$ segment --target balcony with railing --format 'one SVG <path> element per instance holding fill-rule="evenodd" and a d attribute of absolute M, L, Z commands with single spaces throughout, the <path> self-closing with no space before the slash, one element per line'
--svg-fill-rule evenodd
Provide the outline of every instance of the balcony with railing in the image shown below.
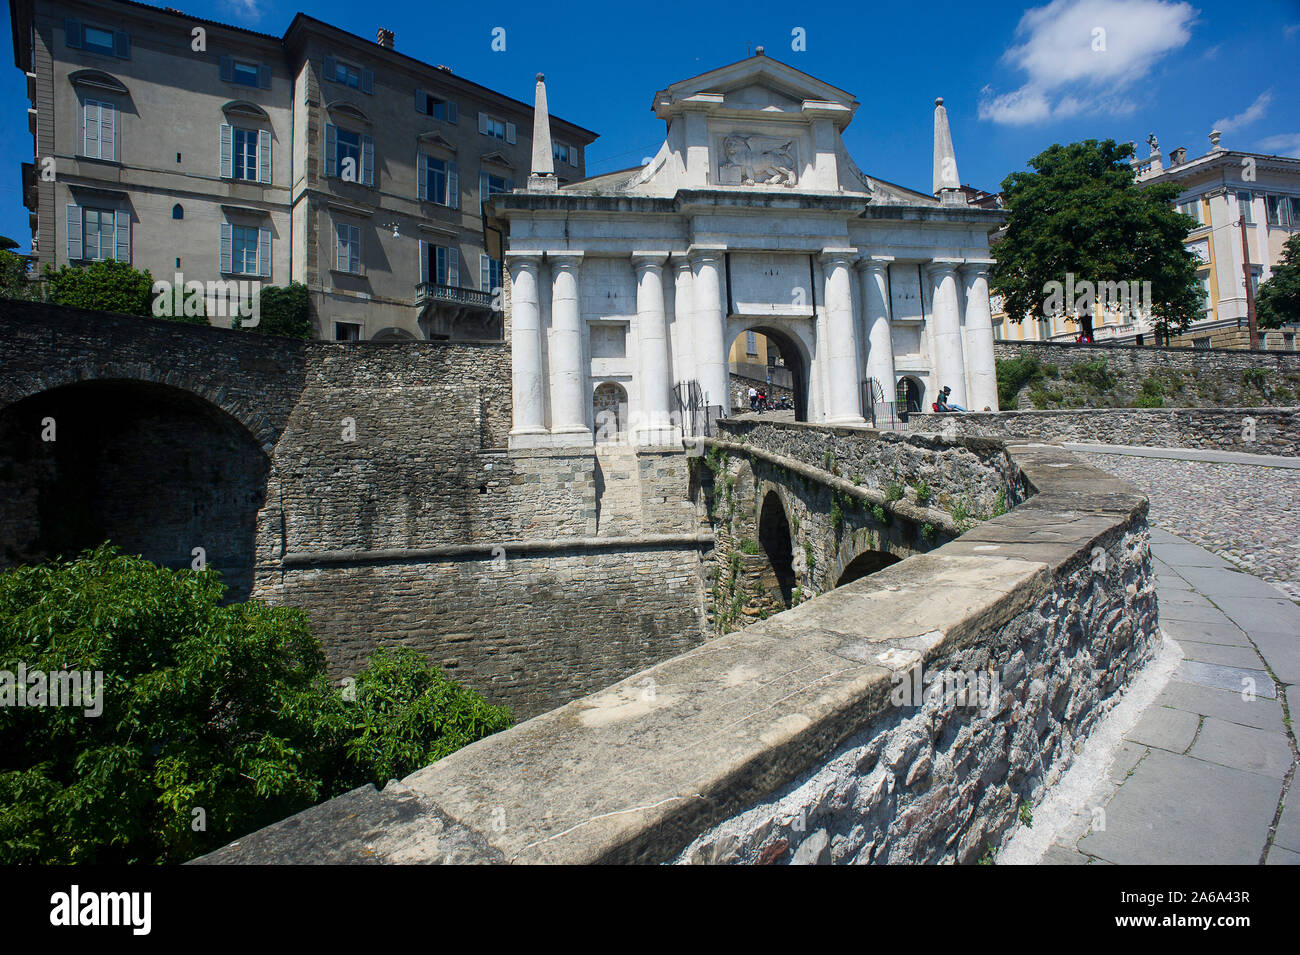
<path fill-rule="evenodd" d="M 416 285 L 415 305 L 420 306 L 436 304 L 492 309 L 492 295 L 488 292 L 454 286 L 443 285 L 427 282 Z"/>

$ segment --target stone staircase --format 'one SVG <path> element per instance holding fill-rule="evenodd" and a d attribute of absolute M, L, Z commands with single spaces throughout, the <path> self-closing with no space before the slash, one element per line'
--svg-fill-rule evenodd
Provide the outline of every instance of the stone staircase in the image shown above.
<path fill-rule="evenodd" d="M 596 444 L 596 482 L 597 536 L 606 537 L 633 535 L 642 533 L 641 504 L 641 487 L 637 454 L 631 446 L 619 444 Z"/>

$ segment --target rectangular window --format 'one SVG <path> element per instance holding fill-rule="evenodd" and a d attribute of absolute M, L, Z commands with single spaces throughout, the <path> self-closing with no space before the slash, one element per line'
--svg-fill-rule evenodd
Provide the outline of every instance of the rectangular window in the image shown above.
<path fill-rule="evenodd" d="M 491 294 L 503 287 L 502 268 L 502 260 L 494 259 L 485 254 L 480 254 L 480 290 Z"/>
<path fill-rule="evenodd" d="M 1241 216 L 1247 225 L 1254 225 L 1253 212 L 1252 193 L 1247 191 L 1239 191 L 1236 193 L 1238 202 L 1239 210 Z"/>
<path fill-rule="evenodd" d="M 575 148 L 567 144 L 559 142 L 553 142 L 553 157 L 556 163 L 562 162 L 575 166 L 577 165 L 576 150 Z"/>
<path fill-rule="evenodd" d="M 756 334 L 754 331 L 746 331 L 746 354 L 757 356 L 758 352 L 758 348 Z"/>
<path fill-rule="evenodd" d="M 257 181 L 257 153 L 259 137 L 258 131 L 235 128 L 233 134 L 232 178 Z"/>
<path fill-rule="evenodd" d="M 115 212 L 111 210 L 90 208 L 83 208 L 84 219 L 83 234 L 83 256 L 85 260 L 100 261 L 114 259 L 115 229 Z"/>
<path fill-rule="evenodd" d="M 355 181 L 360 181 L 361 177 L 362 150 L 361 145 L 361 134 L 346 129 L 338 128 L 337 133 L 338 152 L 337 150 L 339 175 L 345 178 L 351 178 Z M 349 170 L 355 172 L 354 176 L 349 176 Z"/>
<path fill-rule="evenodd" d="M 425 156 L 424 161 L 424 197 L 437 204 L 450 205 L 448 187 L 449 183 L 448 172 L 448 164 L 446 160 Z"/>
<path fill-rule="evenodd" d="M 260 274 L 258 266 L 258 247 L 259 231 L 256 227 L 232 226 L 232 267 L 230 271 L 235 274 L 254 275 Z"/>
<path fill-rule="evenodd" d="M 420 249 L 421 283 L 429 283 L 445 286 L 460 287 L 460 272 L 459 251 L 454 248 L 433 245 L 421 240 Z"/>
<path fill-rule="evenodd" d="M 337 223 L 336 228 L 336 270 L 353 274 L 361 274 L 361 235 L 359 226 L 341 223 Z"/>
<path fill-rule="evenodd" d="M 1178 211 L 1195 219 L 1198 224 L 1204 224 L 1203 221 L 1200 198 L 1181 203 L 1177 205 Z"/>
<path fill-rule="evenodd" d="M 361 338 L 361 325 L 356 323 L 346 322 L 334 322 L 335 341 L 359 341 Z"/>
<path fill-rule="evenodd" d="M 1268 225 L 1283 228 L 1287 228 L 1291 225 L 1290 204 L 1287 197 L 1270 195 L 1265 197 L 1267 219 Z"/>
<path fill-rule="evenodd" d="M 360 89 L 361 81 L 361 69 L 344 62 L 335 60 L 333 76 L 328 77 L 333 81 L 352 88 Z"/>
<path fill-rule="evenodd" d="M 1292 228 L 1300 229 L 1300 197 L 1292 197 L 1289 199 L 1290 213 L 1290 220 Z"/>
<path fill-rule="evenodd" d="M 1199 349 L 1210 349 L 1211 345 L 1211 341 L 1209 337 L 1200 337 L 1192 340 L 1193 347 Z"/>
<path fill-rule="evenodd" d="M 260 65 L 256 63 L 239 60 L 234 60 L 232 64 L 232 81 L 238 84 L 256 88 L 260 86 Z"/>
<path fill-rule="evenodd" d="M 491 195 L 508 192 L 513 188 L 513 184 L 509 179 L 481 171 L 480 178 L 480 196 L 482 201 L 486 201 Z"/>
<path fill-rule="evenodd" d="M 484 127 L 481 131 L 492 137 L 504 140 L 506 132 L 504 122 L 491 117 L 485 117 Z"/>
<path fill-rule="evenodd" d="M 114 56 L 115 50 L 114 32 L 93 26 L 85 25 L 83 32 L 83 48 L 89 51 Z"/>
<path fill-rule="evenodd" d="M 113 161 L 118 159 L 116 122 L 117 110 L 113 104 L 86 98 L 83 109 L 83 148 L 82 155 L 89 158 Z"/>
<path fill-rule="evenodd" d="M 439 120 L 455 124 L 458 120 L 458 111 L 456 103 L 436 96 L 423 90 L 416 90 L 416 109 L 423 114 Z"/>

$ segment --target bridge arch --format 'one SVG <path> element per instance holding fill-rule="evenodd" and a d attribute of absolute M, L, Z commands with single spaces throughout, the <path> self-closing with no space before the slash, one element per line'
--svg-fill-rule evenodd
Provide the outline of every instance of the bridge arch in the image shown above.
<path fill-rule="evenodd" d="M 757 525 L 759 546 L 769 561 L 784 602 L 788 608 L 792 602 L 792 595 L 796 582 L 793 536 L 785 504 L 776 489 L 769 489 L 761 495 Z"/>
<path fill-rule="evenodd" d="M 232 599 L 243 599 L 252 591 L 259 521 L 271 481 L 271 461 L 255 434 L 242 421 L 214 403 L 175 386 L 119 378 L 83 380 L 38 391 L 0 406 L 0 529 L 0 565 L 37 562 L 61 556 L 66 558 L 110 540 L 124 551 L 173 568 L 191 567 L 201 555 L 203 565 L 221 570 Z"/>

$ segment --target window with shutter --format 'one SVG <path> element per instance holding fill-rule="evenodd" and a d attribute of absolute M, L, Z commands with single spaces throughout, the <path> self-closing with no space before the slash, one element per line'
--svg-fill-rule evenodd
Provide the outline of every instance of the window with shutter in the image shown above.
<path fill-rule="evenodd" d="M 73 202 L 66 205 L 67 250 L 68 260 L 77 261 L 83 259 L 83 221 L 81 208 Z"/>
<path fill-rule="evenodd" d="M 361 181 L 368 186 L 374 186 L 374 168 L 375 158 L 373 137 L 363 134 L 361 138 L 362 146 L 362 176 Z"/>
<path fill-rule="evenodd" d="M 257 180 L 262 183 L 271 183 L 271 135 L 269 130 L 259 130 L 257 138 Z"/>
<path fill-rule="evenodd" d="M 325 175 L 329 177 L 335 177 L 339 175 L 337 126 L 327 123 L 325 127 L 326 165 Z"/>
<path fill-rule="evenodd" d="M 458 165 L 454 162 L 449 162 L 448 167 L 448 204 L 452 209 L 460 209 L 460 199 Z"/>
<path fill-rule="evenodd" d="M 116 109 L 113 104 L 86 98 L 83 105 L 83 156 L 108 161 L 117 161 Z"/>
<path fill-rule="evenodd" d="M 430 271 L 429 262 L 430 246 L 428 242 L 424 240 L 419 240 L 419 263 L 420 273 L 419 282 L 426 285 L 430 280 Z"/>
<path fill-rule="evenodd" d="M 360 90 L 363 94 L 373 94 L 374 88 L 374 75 L 372 71 L 368 70 L 361 70 Z"/>
<path fill-rule="evenodd" d="M 115 210 L 115 249 L 113 257 L 122 262 L 131 263 L 131 241 L 130 236 L 131 232 L 130 213 L 126 210 Z"/>
<path fill-rule="evenodd" d="M 81 48 L 83 44 L 82 29 L 81 21 L 73 18 L 67 18 L 65 21 L 65 45 L 71 48 Z"/>
<path fill-rule="evenodd" d="M 507 143 L 512 144 L 516 144 L 517 139 L 516 128 L 515 124 L 506 122 L 505 127 L 505 138 Z"/>
<path fill-rule="evenodd" d="M 459 253 L 457 249 L 452 248 L 448 250 L 448 258 L 449 262 L 448 273 L 448 284 L 455 287 L 460 287 L 460 276 Z"/>
<path fill-rule="evenodd" d="M 271 266 L 271 233 L 269 228 L 261 228 L 258 232 L 258 275 L 265 278 L 270 278 L 272 273 Z"/>
<path fill-rule="evenodd" d="M 220 223 L 220 271 L 224 274 L 231 274 L 233 270 L 233 226 L 229 223 Z"/>

